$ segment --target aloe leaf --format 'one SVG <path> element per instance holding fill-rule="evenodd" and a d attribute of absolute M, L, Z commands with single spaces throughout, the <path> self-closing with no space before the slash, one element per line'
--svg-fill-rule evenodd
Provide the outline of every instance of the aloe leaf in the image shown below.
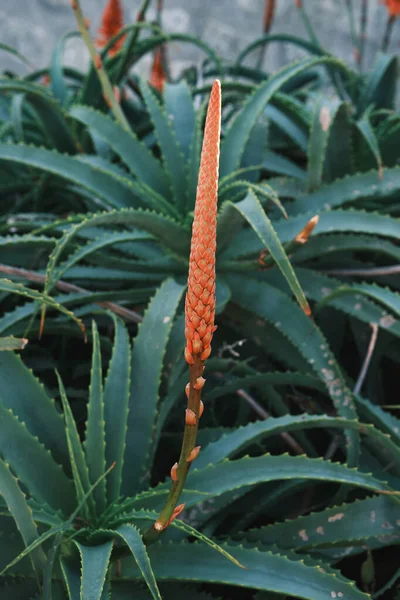
<path fill-rule="evenodd" d="M 168 120 L 168 117 L 165 111 L 160 105 L 154 94 L 145 80 L 141 80 L 141 91 L 155 129 L 155 133 L 162 153 L 164 165 L 172 187 L 172 191 L 175 202 L 179 209 L 183 209 L 185 203 L 186 191 L 186 176 L 184 160 L 174 132 Z"/>
<path fill-rule="evenodd" d="M 355 235 L 349 234 L 333 234 L 320 235 L 312 236 L 304 246 L 298 249 L 293 257 L 293 262 L 298 263 L 317 258 L 329 256 L 330 254 L 346 252 L 356 252 L 358 251 L 376 253 L 394 260 L 400 263 L 400 248 L 393 243 L 381 238 L 370 235 L 365 235 L 359 234 Z"/>
<path fill-rule="evenodd" d="M 383 54 L 379 54 L 372 69 L 369 73 L 366 79 L 363 90 L 358 103 L 358 111 L 361 115 L 372 103 L 375 107 L 393 109 L 396 90 L 396 86 L 398 69 L 398 61 L 396 56 Z"/>
<path fill-rule="evenodd" d="M 122 493 L 131 496 L 141 489 L 149 479 L 152 447 L 152 437 L 156 423 L 159 398 L 159 389 L 164 356 L 174 317 L 185 288 L 172 280 L 166 280 L 161 286 L 147 308 L 143 321 L 140 325 L 138 334 L 133 344 L 131 382 L 127 431 L 124 459 Z"/>
<path fill-rule="evenodd" d="M 240 112 L 236 114 L 234 119 L 226 132 L 224 139 L 221 146 L 220 165 L 220 176 L 223 177 L 238 168 L 247 141 L 251 131 L 255 124 L 261 112 L 274 94 L 286 83 L 297 75 L 314 66 L 322 64 L 332 65 L 343 70 L 344 66 L 339 61 L 324 57 L 326 58 L 303 59 L 297 63 L 286 66 L 259 86 L 251 96 L 249 96 Z"/>
<path fill-rule="evenodd" d="M 400 317 L 400 295 L 392 290 L 375 285 L 369 284 L 343 285 L 343 284 L 326 296 L 318 303 L 317 310 L 319 310 L 334 299 L 349 294 L 353 294 L 357 296 L 366 296 L 383 304 L 398 317 Z M 394 324 L 394 319 L 388 315 L 384 315 L 379 321 L 388 329 Z"/>
<path fill-rule="evenodd" d="M 127 427 L 130 380 L 131 354 L 128 333 L 121 320 L 112 315 L 115 327 L 115 337 L 113 351 L 104 387 L 104 405 L 106 464 L 116 463 L 107 480 L 107 497 L 109 503 L 118 499 L 120 494 Z"/>
<path fill-rule="evenodd" d="M 80 578 L 79 574 L 68 560 L 64 558 L 61 558 L 60 565 L 68 595 L 69 600 L 77 600 L 81 598 L 80 593 Z"/>
<path fill-rule="evenodd" d="M 293 162 L 286 158 L 270 150 L 269 150 L 264 153 L 264 157 L 262 165 L 265 170 L 275 174 L 285 175 L 303 181 L 307 180 L 307 175 L 305 171 Z"/>
<path fill-rule="evenodd" d="M 102 594 L 105 582 L 106 575 L 113 545 L 113 540 L 94 546 L 86 546 L 76 541 L 75 542 L 81 557 L 81 575 L 80 598 L 87 600 L 102 600 Z"/>
<path fill-rule="evenodd" d="M 326 146 L 323 173 L 323 178 L 324 182 L 330 182 L 352 173 L 354 169 L 352 124 L 349 105 L 343 102 L 335 108 L 332 118 L 333 120 L 329 130 L 329 135 Z M 340 146 L 340 152 L 336 151 Z"/>
<path fill-rule="evenodd" d="M 23 338 L 16 338 L 13 336 L 6 337 L 0 338 L 0 351 L 8 351 L 23 350 L 28 342 L 28 340 Z"/>
<path fill-rule="evenodd" d="M 66 44 L 69 40 L 75 37 L 80 37 L 80 33 L 77 31 L 72 31 L 62 35 L 58 41 L 52 54 L 49 75 L 51 88 L 54 95 L 61 104 L 65 104 L 68 99 L 68 88 L 64 80 L 63 57 Z"/>
<path fill-rule="evenodd" d="M 363 116 L 355 124 L 361 136 L 363 145 L 362 144 L 361 154 L 365 154 L 365 145 L 368 147 L 374 158 L 377 164 L 378 171 L 380 180 L 383 176 L 383 164 L 381 154 L 377 137 L 373 128 L 370 121 L 370 116 L 371 110 L 366 110 Z"/>
<path fill-rule="evenodd" d="M 321 185 L 325 160 L 325 155 L 329 137 L 330 131 L 334 117 L 331 104 L 322 94 L 315 105 L 308 147 L 308 191 L 312 192 L 318 189 Z"/>
<path fill-rule="evenodd" d="M 62 464 L 67 475 L 71 473 L 69 464 L 67 443 L 63 420 L 56 407 L 54 402 L 46 393 L 42 384 L 35 378 L 33 374 L 23 363 L 19 356 L 10 352 L 1 352 L 0 357 L 0 388 L 2 398 L 1 402 L 3 407 L 11 410 L 19 420 L 24 422 L 29 433 L 40 440 L 58 463 Z"/>
<path fill-rule="evenodd" d="M 320 428 L 349 429 L 360 432 L 368 436 L 372 442 L 380 448 L 384 448 L 393 461 L 400 467 L 400 449 L 383 433 L 371 425 L 367 425 L 354 420 L 339 418 L 334 418 L 323 415 L 309 415 L 304 414 L 295 416 L 287 415 L 276 418 L 271 418 L 246 425 L 235 430 L 222 435 L 218 440 L 209 444 L 199 456 L 196 462 L 196 467 L 200 469 L 210 464 L 216 464 L 242 450 L 251 444 L 271 435 L 275 435 L 285 431 L 296 431 L 313 427 Z M 241 387 L 245 387 L 241 381 Z"/>
<path fill-rule="evenodd" d="M 12 293 L 40 302 L 46 306 L 56 310 L 74 320 L 78 325 L 82 332 L 84 332 L 84 323 L 70 311 L 58 303 L 52 298 L 46 294 L 27 287 L 21 284 L 15 283 L 9 280 L 0 278 L 0 290 L 7 292 Z"/>
<path fill-rule="evenodd" d="M 311 311 L 307 300 L 287 256 L 271 223 L 255 194 L 250 189 L 245 199 L 235 204 L 231 203 L 231 206 L 241 213 L 248 222 L 271 255 L 282 273 L 305 314 L 310 315 Z"/>
<path fill-rule="evenodd" d="M 276 544 L 280 547 L 297 550 L 321 547 L 325 548 L 334 545 L 342 545 L 347 546 L 362 541 L 366 542 L 369 538 L 400 534 L 400 527 L 399 522 L 400 508 L 399 503 L 389 496 L 378 496 L 326 509 L 320 512 L 314 512 L 309 515 L 258 529 L 249 531 L 244 534 L 245 538 L 250 541 L 268 544 Z"/>
<path fill-rule="evenodd" d="M 12 474 L 6 463 L 0 458 L 0 495 L 3 496 L 8 508 L 14 519 L 26 546 L 27 546 L 38 538 L 38 534 L 36 526 L 32 518 L 32 512 L 27 503 L 26 498 L 19 486 L 17 480 Z M 46 557 L 42 549 L 38 547 L 31 553 L 31 558 L 35 569 L 39 572 L 44 568 Z"/>
<path fill-rule="evenodd" d="M 333 182 L 327 185 L 322 186 L 320 190 L 297 199 L 290 212 L 296 215 L 300 213 L 321 211 L 339 207 L 345 204 L 357 201 L 362 198 L 365 201 L 373 200 L 377 202 L 382 202 L 396 196 L 400 190 L 400 167 L 386 168 L 384 176 L 380 181 L 377 170 L 351 175 Z M 385 219 L 385 215 L 376 215 L 381 219 Z"/>
<path fill-rule="evenodd" d="M 131 551 L 134 559 L 152 596 L 156 600 L 161 600 L 161 595 L 159 591 L 147 550 L 140 533 L 133 525 L 125 524 L 117 528 L 115 532 L 127 545 Z"/>
<path fill-rule="evenodd" d="M 0 160 L 16 164 L 20 164 L 39 169 L 47 173 L 52 174 L 67 180 L 73 184 L 77 184 L 94 196 L 104 200 L 103 205 L 114 208 L 137 205 L 136 191 L 134 182 L 125 177 L 118 176 L 112 171 L 105 171 L 83 162 L 77 158 L 63 155 L 51 150 L 23 145 L 0 144 Z"/>
<path fill-rule="evenodd" d="M 0 91 L 4 92 L 8 91 L 25 94 L 38 116 L 51 145 L 61 152 L 68 152 L 72 153 L 76 151 L 76 144 L 66 123 L 61 107 L 55 99 L 41 86 L 15 79 L 2 79 L 0 82 Z"/>
<path fill-rule="evenodd" d="M 243 308 L 252 312 L 274 325 L 289 340 L 306 359 L 319 378 L 324 382 L 334 406 L 340 416 L 352 419 L 357 417 L 356 413 L 352 393 L 345 385 L 341 371 L 321 331 L 297 306 L 286 294 L 272 286 L 243 277 L 229 276 L 228 280 L 236 303 Z M 352 466 L 357 463 L 359 447 L 358 435 L 353 432 L 348 432 L 348 464 Z M 262 335 L 261 330 L 258 336 Z"/>
<path fill-rule="evenodd" d="M 177 141 L 186 160 L 189 159 L 190 148 L 192 145 L 196 123 L 196 119 L 191 92 L 189 87 L 185 81 L 183 80 L 177 83 L 166 83 L 164 89 L 165 108 L 172 127 L 175 133 Z"/>
<path fill-rule="evenodd" d="M 55 509 L 61 508 L 65 513 L 69 513 L 73 507 L 73 490 L 71 481 L 64 474 L 61 466 L 56 463 L 51 455 L 38 440 L 30 434 L 24 423 L 16 418 L 11 410 L 0 404 L 0 452 L 4 460 L 8 462 L 19 479 L 26 487 L 35 499 L 47 503 Z"/>
<path fill-rule="evenodd" d="M 398 337 L 400 336 L 400 321 L 396 319 L 384 309 L 374 302 L 381 303 L 394 312 L 398 309 L 398 294 L 377 286 L 365 284 L 346 286 L 339 280 L 310 269 L 298 267 L 296 271 L 301 284 L 307 291 L 310 298 L 319 303 L 320 309 L 327 302 L 335 308 L 368 324 L 375 323 L 381 328 Z M 272 272 L 264 274 L 269 283 L 285 291 L 280 278 Z M 360 293 L 356 292 L 360 288 Z"/>
<path fill-rule="evenodd" d="M 91 488 L 88 468 L 82 446 L 73 416 L 65 391 L 62 381 L 58 373 L 56 372 L 64 414 L 66 433 L 72 473 L 76 492 L 76 496 L 79 504 L 82 504 L 86 518 L 95 513 L 94 502 L 92 496 L 85 499 L 85 495 L 88 494 Z"/>
<path fill-rule="evenodd" d="M 280 33 L 281 34 L 266 34 L 253 41 L 244 48 L 237 57 L 237 63 L 240 64 L 246 57 L 250 53 L 262 46 L 266 46 L 270 43 L 279 42 L 292 44 L 315 55 L 319 56 L 327 54 L 321 47 L 299 37 L 293 35 Z"/>
<path fill-rule="evenodd" d="M 366 212 L 361 210 L 334 210 L 320 213 L 319 217 L 319 222 L 313 235 L 335 232 L 371 233 L 372 234 L 390 238 L 398 239 L 400 232 L 400 219 L 393 218 L 377 213 Z M 315 212 L 298 215 L 285 221 L 281 220 L 274 222 L 274 227 L 279 236 L 281 242 L 288 242 L 292 240 L 302 228 L 306 225 L 310 218 Z"/>
<path fill-rule="evenodd" d="M 127 132 L 107 116 L 86 106 L 76 105 L 70 108 L 69 113 L 71 116 L 87 126 L 91 132 L 93 131 L 109 144 L 127 166 L 132 174 L 162 195 L 167 195 L 168 191 L 167 181 L 164 173 L 159 163 L 143 143 L 136 136 L 133 132 Z"/>
<path fill-rule="evenodd" d="M 102 364 L 100 344 L 98 330 L 95 321 L 92 321 L 92 331 L 93 347 L 91 373 L 91 381 L 89 391 L 88 413 L 86 425 L 86 435 L 84 444 L 85 452 L 85 458 L 89 473 L 89 479 L 93 483 L 104 475 L 106 469 L 105 456 L 105 430 L 103 389 L 102 378 Z M 106 485 L 104 477 L 94 491 L 94 496 L 97 509 L 100 515 L 104 510 L 106 505 Z"/>
<path fill-rule="evenodd" d="M 318 567 L 317 562 L 311 567 L 303 561 L 274 552 L 267 552 L 228 543 L 221 544 L 222 548 L 236 557 L 247 569 L 240 569 L 204 544 L 196 543 L 172 543 L 166 544 L 155 544 L 149 548 L 149 554 L 156 578 L 160 581 L 165 580 L 211 582 L 281 593 L 286 596 L 300 597 L 305 600 L 315 600 L 316 597 L 329 598 L 332 591 L 343 596 L 347 600 L 367 600 L 368 596 L 357 589 L 352 582 Z M 131 580 L 140 579 L 141 575 L 140 570 L 128 559 L 124 564 L 124 576 Z"/>

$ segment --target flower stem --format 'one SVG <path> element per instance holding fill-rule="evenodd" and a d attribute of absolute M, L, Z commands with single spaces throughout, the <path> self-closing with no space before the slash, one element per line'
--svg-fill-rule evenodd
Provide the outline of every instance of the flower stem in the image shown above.
<path fill-rule="evenodd" d="M 183 489 L 191 464 L 188 460 L 192 452 L 195 447 L 200 413 L 201 389 L 196 389 L 196 381 L 202 376 L 204 368 L 204 362 L 200 360 L 199 355 L 194 355 L 194 364 L 189 366 L 190 379 L 187 409 L 191 410 L 196 416 L 195 424 L 189 424 L 186 419 L 180 456 L 176 473 L 176 480 L 173 481 L 168 496 L 156 522 L 144 533 L 143 540 L 147 545 L 155 541 L 167 526 L 172 516 Z"/>
<path fill-rule="evenodd" d="M 116 120 L 125 130 L 130 131 L 131 129 L 129 124 L 116 98 L 110 81 L 107 74 L 100 56 L 97 52 L 88 30 L 86 22 L 80 4 L 80 0 L 71 0 L 71 5 L 75 15 L 79 30 L 86 45 L 93 63 L 95 69 L 98 75 L 102 89 L 104 97 L 112 112 Z"/>

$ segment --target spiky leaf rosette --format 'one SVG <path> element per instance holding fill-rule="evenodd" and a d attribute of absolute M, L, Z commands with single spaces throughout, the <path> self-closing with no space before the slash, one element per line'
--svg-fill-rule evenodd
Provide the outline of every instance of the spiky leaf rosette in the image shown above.
<path fill-rule="evenodd" d="M 189 264 L 188 287 L 185 306 L 186 322 L 185 334 L 187 342 L 185 353 L 185 358 L 189 364 L 193 364 L 193 356 L 198 354 L 203 362 L 211 353 L 211 341 L 214 330 L 215 302 L 215 263 L 216 241 L 216 225 L 218 186 L 219 146 L 221 119 L 221 88 L 220 83 L 217 79 L 213 85 L 207 113 L 196 197 Z"/>

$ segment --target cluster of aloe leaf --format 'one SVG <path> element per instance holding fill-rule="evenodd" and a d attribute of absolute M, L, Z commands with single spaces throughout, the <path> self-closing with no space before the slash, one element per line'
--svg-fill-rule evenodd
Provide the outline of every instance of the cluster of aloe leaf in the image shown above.
<path fill-rule="evenodd" d="M 246 49 L 234 64 L 225 64 L 200 42 L 210 57 L 201 74 L 167 83 L 161 95 L 129 71 L 144 53 L 174 38 L 149 25 L 138 24 L 123 31 L 133 36 L 141 28 L 154 29 L 151 38 L 129 38 L 120 55 L 101 57 L 111 83 L 121 87 L 121 107 L 130 125 L 129 132 L 110 115 L 94 66 L 85 75 L 62 66 L 64 39 L 59 42 L 50 68 L 22 78 L 8 76 L 0 80 L 1 140 L 0 146 L 1 204 L 0 270 L 11 280 L 0 279 L 2 310 L 0 322 L 0 501 L 4 500 L 0 520 L 0 593 L 11 598 L 131 598 L 230 597 L 234 585 L 252 598 L 277 597 L 362 599 L 368 589 L 382 594 L 394 586 L 399 575 L 393 556 L 400 541 L 400 420 L 379 405 L 397 404 L 391 392 L 397 368 L 400 306 L 397 276 L 399 225 L 398 218 L 400 120 L 395 108 L 397 59 L 381 54 L 370 74 L 358 75 L 312 42 L 267 35 Z M 210 78 L 222 77 L 223 117 L 220 169 L 217 274 L 217 325 L 204 393 L 205 410 L 198 437 L 202 449 L 183 492 L 184 511 L 155 544 L 145 547 L 142 534 L 156 518 L 170 487 L 166 479 L 179 451 L 186 381 L 182 309 L 204 118 Z M 312 55 L 271 75 L 242 64 L 247 54 L 262 44 L 284 41 L 297 44 Z M 372 323 L 378 335 L 366 377 L 355 382 L 366 355 Z M 24 337 L 31 339 L 20 360 L 11 350 L 24 347 Z M 45 316 L 43 345 L 34 343 Z M 85 346 L 81 331 L 85 324 L 90 345 Z M 39 83 L 49 73 L 51 87 Z"/>

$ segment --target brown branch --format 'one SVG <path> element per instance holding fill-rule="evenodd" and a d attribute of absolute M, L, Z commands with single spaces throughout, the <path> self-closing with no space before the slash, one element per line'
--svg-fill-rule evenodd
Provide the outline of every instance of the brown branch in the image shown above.
<path fill-rule="evenodd" d="M 0 263 L 0 273 L 4 273 L 11 276 L 23 278 L 36 283 L 44 284 L 46 279 L 45 275 L 40 274 L 36 272 L 6 265 Z M 139 323 L 143 320 L 142 316 L 134 311 L 131 310 L 114 303 L 105 301 L 106 302 L 96 302 L 96 304 L 111 311 L 128 321 Z M 76 292 L 81 293 L 90 293 L 90 291 L 75 285 L 60 280 L 56 282 L 55 287 L 59 290 L 68 293 L 72 293 Z"/>
<path fill-rule="evenodd" d="M 366 355 L 360 372 L 356 383 L 354 389 L 354 394 L 359 394 L 365 379 L 370 363 L 374 349 L 376 344 L 378 333 L 378 325 L 372 322 L 370 325 L 372 329 L 372 333 Z"/>

